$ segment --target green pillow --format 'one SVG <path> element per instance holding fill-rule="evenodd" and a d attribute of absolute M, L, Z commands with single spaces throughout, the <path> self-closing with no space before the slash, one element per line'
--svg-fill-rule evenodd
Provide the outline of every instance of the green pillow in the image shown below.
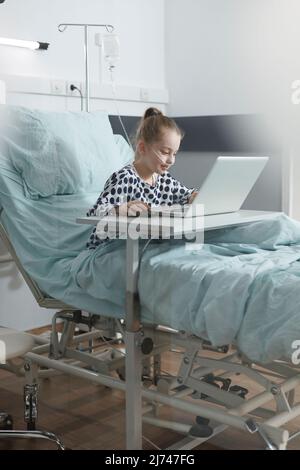
<path fill-rule="evenodd" d="M 2 105 L 0 109 L 0 131 L 1 151 L 6 153 L 9 157 L 13 166 L 21 175 L 26 196 L 35 199 L 54 195 L 67 194 L 101 192 L 106 181 L 113 172 L 119 169 L 127 163 L 130 152 L 126 155 L 121 153 L 111 127 L 107 112 L 99 111 L 90 113 L 52 112 L 28 109 L 23 107 L 9 106 Z"/>

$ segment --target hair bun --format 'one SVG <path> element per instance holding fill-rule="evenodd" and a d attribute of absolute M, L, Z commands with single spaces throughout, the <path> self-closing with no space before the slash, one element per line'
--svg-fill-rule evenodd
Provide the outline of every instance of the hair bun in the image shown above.
<path fill-rule="evenodd" d="M 144 120 L 151 117 L 158 116 L 163 116 L 163 114 L 159 109 L 152 107 L 147 109 L 144 115 Z"/>

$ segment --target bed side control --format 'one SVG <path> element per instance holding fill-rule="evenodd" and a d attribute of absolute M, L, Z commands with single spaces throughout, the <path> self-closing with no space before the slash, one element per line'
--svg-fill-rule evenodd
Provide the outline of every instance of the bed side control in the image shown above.
<path fill-rule="evenodd" d="M 141 343 L 141 350 L 144 355 L 148 355 L 149 354 L 153 351 L 154 345 L 153 341 L 152 339 L 148 337 L 149 338 L 144 338 Z"/>
<path fill-rule="evenodd" d="M 208 374 L 202 378 L 202 381 L 210 385 L 225 391 L 229 391 L 231 384 L 231 379 L 218 376 L 216 376 L 213 374 Z M 200 392 L 200 393 L 196 390 L 194 390 L 193 394 L 190 396 L 194 399 L 202 399 L 204 400 L 208 398 L 208 395 L 205 394 Z"/>
<path fill-rule="evenodd" d="M 249 390 L 243 387 L 236 385 L 234 385 L 230 387 L 229 391 L 236 394 L 237 395 L 242 398 L 245 399 L 247 395 L 249 392 Z"/>
<path fill-rule="evenodd" d="M 222 389 L 223 390 L 228 391 L 231 385 L 231 379 L 213 375 L 214 374 L 207 374 L 203 379 L 203 381 L 209 384 Z"/>

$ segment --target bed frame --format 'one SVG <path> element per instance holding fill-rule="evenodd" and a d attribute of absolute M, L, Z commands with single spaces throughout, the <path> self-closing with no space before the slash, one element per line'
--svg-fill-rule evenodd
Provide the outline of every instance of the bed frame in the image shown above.
<path fill-rule="evenodd" d="M 25 357 L 25 366 L 21 368 L 7 363 L 6 369 L 24 377 L 28 386 L 36 386 L 41 379 L 62 373 L 71 375 L 124 392 L 126 396 L 126 449 L 142 449 L 142 422 L 155 426 L 175 431 L 183 435 L 182 439 L 168 448 L 175 450 L 191 450 L 231 427 L 250 434 L 260 435 L 262 448 L 285 450 L 290 441 L 300 435 L 300 431 L 290 435 L 286 427 L 288 423 L 300 415 L 300 403 L 295 403 L 295 392 L 300 383 L 299 367 L 278 360 L 268 365 L 254 364 L 233 347 L 214 348 L 207 342 L 191 334 L 151 325 L 141 325 L 139 318 L 139 301 L 133 283 L 126 295 L 133 317 L 124 321 L 92 315 L 47 297 L 24 269 L 10 241 L 9 236 L 2 222 L 0 212 L 0 236 L 24 278 L 40 307 L 58 310 L 53 319 L 50 340 L 34 335 L 35 347 Z M 188 424 L 162 418 L 162 411 L 167 406 L 187 413 L 192 417 Z M 165 354 L 174 355 L 179 366 L 176 372 L 164 371 L 163 364 Z M 242 377 L 261 389 L 255 394 L 240 385 Z M 136 245 L 129 245 L 127 255 L 137 259 Z M 63 331 L 59 334 L 58 322 L 63 324 Z M 78 326 L 83 333 L 75 335 L 75 330 Z M 87 344 L 86 349 L 78 348 L 79 344 Z"/>

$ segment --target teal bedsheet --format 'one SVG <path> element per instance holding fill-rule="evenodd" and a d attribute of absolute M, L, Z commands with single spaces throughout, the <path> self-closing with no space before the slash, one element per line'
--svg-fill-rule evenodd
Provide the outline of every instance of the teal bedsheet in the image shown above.
<path fill-rule="evenodd" d="M 201 250 L 189 251 L 182 242 L 153 243 L 146 252 L 141 263 L 139 290 L 142 307 L 142 319 L 146 323 L 167 325 L 179 330 L 187 331 L 208 339 L 215 345 L 223 345 L 237 342 L 239 349 L 253 361 L 266 363 L 279 358 L 290 360 L 294 351 L 293 342 L 300 339 L 300 224 L 281 214 L 269 220 L 248 225 L 207 233 L 206 243 Z M 74 278 L 82 290 L 95 297 L 113 300 L 120 307 L 124 304 L 125 270 L 125 243 L 114 241 L 105 247 L 101 247 L 93 253 L 83 252 L 72 263 Z"/>
<path fill-rule="evenodd" d="M 139 289 L 142 306 L 142 321 L 153 324 L 162 324 L 207 338 L 215 345 L 223 345 L 236 341 L 240 349 L 252 360 L 266 362 L 279 358 L 290 359 L 293 352 L 292 343 L 300 337 L 300 224 L 283 215 L 263 222 L 207 233 L 206 244 L 201 250 L 187 250 L 182 242 L 153 242 L 145 252 L 141 265 Z M 125 287 L 125 245 L 123 241 L 112 241 L 93 251 L 86 250 L 85 245 L 92 227 L 75 224 L 76 218 L 84 215 L 97 198 L 97 194 L 53 196 L 35 201 L 24 197 L 22 184 L 16 173 L 1 163 L 0 205 L 4 208 L 3 219 L 16 250 L 26 270 L 37 282 L 44 292 L 73 306 L 97 314 L 118 317 L 124 316 Z"/>

